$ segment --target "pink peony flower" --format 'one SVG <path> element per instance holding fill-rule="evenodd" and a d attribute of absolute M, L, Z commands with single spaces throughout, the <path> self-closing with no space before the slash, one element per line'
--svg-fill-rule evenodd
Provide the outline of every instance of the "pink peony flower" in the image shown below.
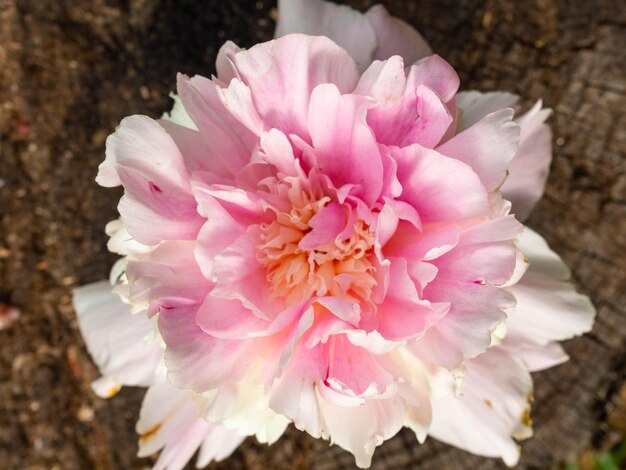
<path fill-rule="evenodd" d="M 532 393 L 531 372 L 556 365 L 568 359 L 557 342 L 590 330 L 594 314 L 593 306 L 568 283 L 569 271 L 539 235 L 520 224 L 543 191 L 550 160 L 550 134 L 540 102 L 524 115 L 514 118 L 515 96 L 503 93 L 458 92 L 459 80 L 451 66 L 431 51 L 419 34 L 378 6 L 363 14 L 322 1 L 282 1 L 276 40 L 242 50 L 228 42 L 217 58 L 217 78 L 179 76 L 177 101 L 171 114 L 157 121 L 143 115 L 126 118 L 107 142 L 107 151 L 96 181 L 106 187 L 123 185 L 125 193 L 119 204 L 121 219 L 108 224 L 109 249 L 124 256 L 112 271 L 111 280 L 77 289 L 75 303 L 86 344 L 104 376 L 93 384 L 100 396 L 113 396 L 122 385 L 149 386 L 137 426 L 142 457 L 163 449 L 155 468 L 181 468 L 200 447 L 198 466 L 228 456 L 247 435 L 269 444 L 279 438 L 289 423 L 313 436 L 328 439 L 354 454 L 358 466 L 369 467 L 375 448 L 407 425 L 421 442 L 429 435 L 477 454 L 501 458 L 512 466 L 520 456 L 516 440 L 530 437 L 529 398 Z"/>

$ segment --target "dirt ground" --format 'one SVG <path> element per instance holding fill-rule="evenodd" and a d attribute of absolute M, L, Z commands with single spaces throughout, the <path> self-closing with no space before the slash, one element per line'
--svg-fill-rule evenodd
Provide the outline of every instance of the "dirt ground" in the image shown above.
<path fill-rule="evenodd" d="M 151 459 L 137 459 L 134 426 L 143 390 L 125 389 L 108 402 L 94 396 L 88 385 L 97 375 L 79 335 L 70 297 L 72 287 L 106 277 L 114 258 L 105 249 L 104 223 L 115 217 L 119 191 L 99 188 L 94 181 L 97 166 L 104 157 L 104 140 L 125 115 L 140 113 L 157 116 L 169 108 L 176 72 L 210 74 L 218 47 L 228 38 L 245 47 L 272 37 L 275 2 L 208 0 L 0 0 L 0 300 L 21 307 L 22 316 L 0 332 L 0 469 L 136 469 L 148 467 Z M 524 444 L 520 469 L 553 469 L 590 449 L 605 450 L 621 439 L 619 429 L 626 421 L 619 413 L 619 391 L 626 381 L 626 8 L 619 0 L 423 0 L 414 2 L 391 0 L 384 2 L 392 12 L 417 26 L 437 52 L 458 68 L 464 89 L 505 90 L 522 94 L 525 106 L 540 98 L 556 111 L 550 121 L 554 131 L 555 157 L 546 195 L 528 224 L 542 233 L 572 268 L 576 284 L 598 307 L 598 318 L 593 333 L 565 344 L 573 360 L 557 369 L 536 375 L 535 437 Z M 214 468 L 285 469 L 300 468 L 329 469 L 353 467 L 351 455 L 290 428 L 285 437 L 269 449 L 249 439 L 234 456 Z M 372 468 L 503 469 L 502 463 L 474 457 L 431 440 L 419 446 L 410 432 L 403 432 L 377 450 Z M 350 1 L 351 5 L 366 9 L 373 1 Z"/>

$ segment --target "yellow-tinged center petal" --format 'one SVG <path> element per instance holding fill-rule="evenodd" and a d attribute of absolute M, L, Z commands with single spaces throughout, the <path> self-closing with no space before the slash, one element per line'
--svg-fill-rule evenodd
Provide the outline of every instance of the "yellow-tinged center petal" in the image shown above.
<path fill-rule="evenodd" d="M 351 229 L 345 230 L 332 241 L 312 249 L 302 249 L 299 245 L 301 240 L 313 229 L 308 223 L 331 201 L 330 197 L 317 195 L 294 185 L 288 190 L 288 196 L 291 207 L 289 211 L 277 211 L 275 220 L 270 223 L 261 224 L 261 243 L 259 247 L 258 259 L 267 269 L 267 279 L 272 293 L 275 297 L 284 299 L 288 305 L 295 305 L 315 296 L 332 296 L 359 301 L 367 301 L 371 296 L 372 290 L 377 283 L 374 277 L 375 268 L 370 259 L 373 253 L 374 235 L 368 224 L 359 219 L 353 220 Z M 353 209 L 345 207 L 346 214 Z"/>

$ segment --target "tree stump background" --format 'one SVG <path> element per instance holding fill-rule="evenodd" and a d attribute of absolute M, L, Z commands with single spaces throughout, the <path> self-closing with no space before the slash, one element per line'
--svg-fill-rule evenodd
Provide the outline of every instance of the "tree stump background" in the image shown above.
<path fill-rule="evenodd" d="M 22 307 L 22 317 L 0 334 L 0 469 L 131 469 L 148 467 L 151 460 L 136 458 L 135 423 L 143 390 L 125 389 L 109 402 L 96 398 L 88 385 L 98 375 L 85 350 L 70 302 L 71 287 L 106 277 L 115 257 L 106 252 L 103 225 L 116 216 L 115 206 L 121 192 L 95 186 L 96 167 L 104 157 L 104 140 L 124 116 L 141 112 L 156 117 L 172 105 L 168 93 L 174 88 L 176 72 L 209 75 L 219 46 L 228 38 L 245 47 L 272 37 L 276 5 L 271 1 L 171 0 L 0 0 L 0 300 Z M 461 75 L 462 89 L 505 90 L 521 94 L 525 108 L 541 97 L 552 108 L 555 156 L 546 193 L 529 222 L 571 266 L 576 284 L 596 305 L 599 314 L 592 333 L 564 345 L 573 359 L 564 366 L 535 375 L 534 438 L 524 443 L 520 469 L 550 469 L 577 458 L 585 449 L 608 449 L 621 436 L 609 426 L 626 376 L 626 7 L 620 0 L 470 0 L 419 1 L 383 0 L 390 11 L 418 28 L 439 54 L 451 63 Z M 213 468 L 287 469 L 296 468 L 329 469 L 354 467 L 351 455 L 291 429 L 272 447 L 261 446 L 250 438 L 229 460 Z M 472 456 L 431 440 L 419 446 L 410 432 L 402 432 L 377 450 L 372 468 L 475 469 L 505 468 L 500 462 Z M 367 8 L 373 1 L 351 1 L 352 6 Z"/>

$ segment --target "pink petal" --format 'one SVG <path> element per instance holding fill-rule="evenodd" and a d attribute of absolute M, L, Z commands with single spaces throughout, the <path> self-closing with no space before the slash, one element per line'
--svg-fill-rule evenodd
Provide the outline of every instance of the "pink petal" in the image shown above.
<path fill-rule="evenodd" d="M 265 125 L 265 130 L 277 128 L 287 135 L 294 133 L 304 138 L 307 134 L 307 116 L 309 108 L 309 97 L 316 86 L 323 83 L 333 83 L 344 93 L 353 90 L 359 77 L 355 63 L 347 53 L 327 38 L 294 34 L 265 43 L 259 44 L 248 50 L 235 54 L 233 61 L 243 81 L 251 90 L 255 106 Z"/>
<path fill-rule="evenodd" d="M 393 378 L 381 363 L 377 361 L 376 357 L 364 349 L 354 345 L 343 335 L 335 335 L 329 339 L 329 367 L 326 380 L 330 380 L 347 389 L 350 393 L 358 396 L 367 393 L 373 393 L 382 394 L 393 382 Z"/>
<path fill-rule="evenodd" d="M 209 294 L 200 307 L 196 315 L 196 322 L 204 332 L 212 336 L 223 339 L 231 339 L 244 340 L 248 338 L 253 334 L 267 329 L 269 325 L 267 321 L 255 316 L 253 312 L 242 305 L 240 301 L 236 300 L 228 300 L 214 297 Z"/>
<path fill-rule="evenodd" d="M 285 134 L 276 129 L 271 129 L 270 131 L 262 134 L 260 138 L 260 151 L 258 155 L 262 161 L 274 166 L 277 170 L 285 175 L 294 175 L 297 163 L 293 151 L 291 144 Z"/>
<path fill-rule="evenodd" d="M 493 286 L 453 281 L 440 281 L 436 279 L 424 289 L 424 296 L 432 302 L 449 303 L 451 308 L 446 315 L 427 332 L 425 336 L 409 348 L 419 357 L 427 361 L 452 369 L 458 366 L 464 359 L 475 357 L 485 351 L 491 345 L 491 332 L 506 316 L 503 309 L 512 307 L 516 300 L 504 290 Z"/>
<path fill-rule="evenodd" d="M 216 168 L 224 168 L 231 174 L 235 174 L 249 162 L 251 151 L 257 141 L 257 136 L 232 115 L 224 105 L 218 85 L 207 78 L 197 76 L 190 78 L 179 74 L 177 82 L 178 92 L 187 111 L 197 126 L 202 137 L 205 141 L 206 154 L 205 159 L 212 161 L 211 165 Z M 209 170 L 221 175 L 224 173 L 209 168 Z M 254 112 L 253 108 L 249 110 L 250 114 Z"/>
<path fill-rule="evenodd" d="M 413 260 L 417 261 L 422 260 L 430 261 L 439 257 L 453 249 L 458 243 L 463 230 L 459 225 L 453 224 L 426 224 L 420 232 L 414 227 L 406 223 L 399 223 L 398 229 L 388 243 L 384 246 L 384 252 L 386 256 L 404 257 L 408 260 Z"/>
<path fill-rule="evenodd" d="M 129 260 L 127 268 L 127 275 L 130 286 L 130 299 L 133 304 L 140 304 L 147 303 L 148 307 L 148 314 L 152 316 L 160 312 L 177 308 L 197 305 L 201 303 L 210 287 L 210 283 L 202 276 L 194 257 L 194 242 L 165 242 L 139 260 Z"/>
<path fill-rule="evenodd" d="M 279 10 L 279 17 L 276 29 L 275 37 L 280 37 L 294 33 L 301 33 L 314 36 L 326 36 L 347 51 L 361 69 L 366 68 L 372 60 L 373 53 L 377 47 L 376 36 L 368 18 L 361 13 L 347 6 L 319 0 L 280 0 L 278 4 Z"/>
<path fill-rule="evenodd" d="M 132 116 L 123 120 L 118 130 L 107 139 L 107 157 L 101 165 L 97 180 L 101 185 L 109 186 L 124 183 L 125 194 L 120 203 L 119 209 L 126 228 L 137 241 L 147 245 L 152 245 L 166 239 L 194 239 L 201 222 L 195 210 L 195 202 L 190 192 L 189 177 L 182 155 L 172 139 L 157 122 L 145 116 Z"/>
<path fill-rule="evenodd" d="M 182 307 L 161 312 L 159 316 L 159 330 L 166 344 L 165 360 L 168 380 L 175 386 L 181 388 L 190 388 L 199 392 L 207 391 L 229 382 L 240 380 L 257 356 L 253 351 L 255 347 L 254 341 L 241 341 L 218 339 L 206 334 L 195 322 L 197 307 Z"/>
<path fill-rule="evenodd" d="M 406 260 L 402 258 L 393 258 L 391 264 L 389 286 L 384 302 L 378 305 L 377 325 L 376 329 L 388 340 L 402 340 L 416 337 L 422 334 L 445 315 L 447 308 L 435 306 L 426 301 L 420 299 L 415 285 L 408 273 Z"/>
<path fill-rule="evenodd" d="M 375 133 L 378 142 L 383 144 L 405 146 L 416 142 L 431 149 L 440 141 L 452 122 L 452 117 L 438 95 L 428 87 L 417 81 L 419 73 L 412 73 L 406 78 L 402 58 L 395 56 L 384 62 L 375 62 L 364 72 L 354 93 L 374 97 L 378 105 L 368 111 L 367 121 Z"/>
<path fill-rule="evenodd" d="M 208 219 L 205 223 L 198 234 L 195 255 L 199 266 L 206 279 L 213 279 L 213 266 L 215 258 L 218 254 L 237 240 L 245 231 L 245 220 L 238 220 L 237 213 L 232 214 L 214 197 L 209 194 L 202 183 L 198 182 L 194 184 L 194 193 L 198 202 L 198 212 Z"/>
<path fill-rule="evenodd" d="M 365 122 L 366 109 L 371 106 L 371 102 L 365 98 L 354 95 L 341 95 L 339 90 L 335 85 L 327 84 L 316 87 L 313 91 L 308 116 L 308 125 L 315 155 L 312 164 L 323 174 L 331 178 L 337 188 L 345 184 L 354 184 L 360 186 L 359 194 L 366 204 L 371 204 L 379 198 L 382 190 L 382 180 L 383 166 L 378 146 L 371 131 Z"/>
<path fill-rule="evenodd" d="M 346 215 L 342 206 L 336 202 L 331 202 L 320 210 L 317 214 L 312 217 L 308 223 L 312 230 L 303 237 L 297 245 L 303 250 L 313 250 L 318 247 L 334 242 L 346 225 Z"/>
<path fill-rule="evenodd" d="M 519 143 L 519 126 L 512 119 L 514 110 L 505 109 L 489 114 L 471 127 L 458 134 L 437 148 L 438 152 L 466 163 L 479 175 L 483 184 L 488 191 L 492 191 L 498 188 L 504 181 L 506 177 L 506 172 L 510 162 L 516 154 Z"/>
<path fill-rule="evenodd" d="M 267 270 L 257 259 L 258 247 L 260 242 L 259 226 L 250 226 L 245 233 L 232 244 L 217 255 L 214 259 L 213 274 L 217 283 L 211 295 L 225 299 L 239 299 L 245 307 L 252 310 L 257 317 L 268 319 L 273 318 L 285 308 L 268 292 Z"/>
<path fill-rule="evenodd" d="M 435 92 L 445 104 L 451 101 L 459 88 L 460 80 L 453 67 L 438 55 L 434 54 L 421 60 L 413 65 L 409 70 L 407 81 L 411 83 L 418 83 L 426 86 Z M 404 62 L 407 64 L 411 63 L 406 61 Z"/>
<path fill-rule="evenodd" d="M 415 207 L 423 223 L 455 220 L 483 216 L 488 214 L 490 210 L 487 198 L 487 194 L 478 177 L 469 166 L 452 158 L 447 158 L 435 151 L 417 145 L 401 148 L 390 148 L 392 156 L 398 161 L 398 177 L 403 188 L 403 192 L 400 198 Z"/>
<path fill-rule="evenodd" d="M 229 84 L 233 78 L 240 78 L 234 65 L 233 62 L 234 55 L 242 50 L 236 44 L 231 41 L 228 41 L 223 44 L 218 53 L 216 60 L 217 77 L 226 84 Z"/>

